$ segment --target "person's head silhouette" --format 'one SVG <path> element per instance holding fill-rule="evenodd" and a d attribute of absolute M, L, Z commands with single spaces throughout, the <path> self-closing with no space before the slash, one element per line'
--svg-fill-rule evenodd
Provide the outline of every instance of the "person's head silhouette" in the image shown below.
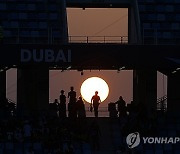
<path fill-rule="evenodd" d="M 119 99 L 122 100 L 123 98 L 124 97 L 120 96 Z"/>
<path fill-rule="evenodd" d="M 98 95 L 98 91 L 95 91 L 95 95 Z"/>
<path fill-rule="evenodd" d="M 74 89 L 73 85 L 72 87 L 71 85 L 70 90 L 73 91 Z"/>
<path fill-rule="evenodd" d="M 64 90 L 61 90 L 61 94 L 64 94 Z"/>

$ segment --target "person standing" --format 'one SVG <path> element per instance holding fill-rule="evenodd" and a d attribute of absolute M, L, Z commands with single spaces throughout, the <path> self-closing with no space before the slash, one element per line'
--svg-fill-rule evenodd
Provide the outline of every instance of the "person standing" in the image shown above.
<path fill-rule="evenodd" d="M 118 101 L 116 103 L 118 107 L 119 117 L 123 117 L 127 115 L 126 103 L 123 98 L 124 97 L 120 96 Z"/>
<path fill-rule="evenodd" d="M 82 118 L 86 117 L 85 107 L 82 97 L 79 97 L 79 98 L 76 104 L 77 106 L 77 112 L 78 118 Z"/>
<path fill-rule="evenodd" d="M 98 91 L 96 91 L 94 96 L 92 96 L 91 101 L 91 107 L 92 105 L 94 109 L 94 113 L 95 117 L 98 117 L 98 109 L 99 105 L 101 102 L 100 96 L 98 96 Z"/>
<path fill-rule="evenodd" d="M 66 117 L 66 96 L 64 94 L 64 90 L 61 90 L 61 93 L 59 97 L 60 101 L 59 108 L 59 117 L 62 118 Z"/>
<path fill-rule="evenodd" d="M 76 108 L 76 92 L 74 91 L 74 87 L 70 87 L 70 92 L 68 94 L 69 101 L 68 106 L 69 115 L 67 115 L 71 118 L 73 118 L 77 117 Z"/>

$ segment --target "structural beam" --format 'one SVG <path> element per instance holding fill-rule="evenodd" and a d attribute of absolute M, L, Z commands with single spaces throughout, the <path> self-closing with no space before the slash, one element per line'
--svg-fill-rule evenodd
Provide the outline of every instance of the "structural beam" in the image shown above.
<path fill-rule="evenodd" d="M 106 8 L 110 7 L 111 9 L 111 7 L 114 8 L 125 8 L 129 7 L 132 3 L 132 1 L 130 0 L 113 0 L 109 1 L 103 0 L 68 0 L 66 1 L 67 7 L 85 8 Z"/>
<path fill-rule="evenodd" d="M 172 74 L 168 76 L 167 94 L 167 99 L 168 97 L 167 104 L 167 108 L 168 112 L 174 113 L 175 112 L 179 112 L 180 104 L 180 89 L 179 91 L 180 87 L 180 73 L 178 72 L 173 74 Z"/>
<path fill-rule="evenodd" d="M 49 68 L 39 67 L 37 68 L 24 68 L 18 69 L 17 74 L 17 106 L 18 116 L 26 116 L 28 117 L 34 115 L 32 116 L 46 115 L 48 114 L 49 96 Z"/>
<path fill-rule="evenodd" d="M 37 116 L 46 115 L 48 114 L 49 102 L 49 66 L 47 60 L 43 66 L 42 67 L 42 63 L 37 65 L 31 65 L 30 64 L 28 68 L 27 65 L 22 68 L 18 68 L 17 74 L 18 78 L 17 83 L 17 107 L 18 115 L 21 116 Z M 66 9 L 66 2 L 65 0 L 61 0 L 60 2 L 59 0 L 59 6 L 61 6 L 60 11 L 62 21 L 61 28 L 61 39 L 62 37 L 61 43 L 63 44 L 67 44 L 68 42 L 67 20 Z M 58 49 L 60 56 L 61 61 L 65 62 L 64 54 L 62 50 Z M 28 50 L 29 55 L 30 54 L 31 54 L 35 51 L 29 50 L 31 51 Z M 47 48 L 49 54 L 49 52 L 55 52 L 49 48 L 48 49 Z M 33 48 L 36 46 L 32 44 Z M 53 41 L 48 42 L 51 44 L 52 42 Z M 51 56 L 54 56 L 54 54 L 51 54 Z M 51 57 L 52 58 L 50 61 L 55 58 Z M 48 54 L 49 59 L 50 55 Z"/>
<path fill-rule="evenodd" d="M 156 110 L 157 106 L 157 71 L 155 70 L 134 70 L 133 75 L 133 100 L 136 105 L 142 104 L 145 108 L 147 112 L 146 112 L 148 116 L 151 116 L 152 112 Z"/>
<path fill-rule="evenodd" d="M 0 96 L 2 99 L 6 98 L 6 71 L 2 71 L 4 72 L 0 72 Z M 1 103 L 1 102 L 0 101 L 0 103 Z"/>
<path fill-rule="evenodd" d="M 142 42 L 141 34 L 140 25 L 140 20 L 138 8 L 138 5 L 136 1 L 133 1 L 133 3 L 132 8 L 131 6 L 128 10 L 128 43 L 131 44 L 141 44 Z"/>

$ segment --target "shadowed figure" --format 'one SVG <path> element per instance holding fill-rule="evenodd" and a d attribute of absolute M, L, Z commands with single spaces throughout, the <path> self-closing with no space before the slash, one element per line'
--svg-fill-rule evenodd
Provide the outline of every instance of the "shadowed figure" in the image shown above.
<path fill-rule="evenodd" d="M 60 101 L 59 108 L 59 117 L 63 118 L 66 117 L 66 96 L 64 94 L 64 90 L 61 90 L 61 95 L 59 97 Z"/>
<path fill-rule="evenodd" d="M 76 104 L 77 108 L 77 112 L 78 118 L 82 118 L 86 117 L 85 106 L 83 101 L 81 96 L 80 98 L 79 96 L 79 98 Z"/>
<path fill-rule="evenodd" d="M 50 111 L 50 115 L 53 117 L 57 117 L 59 115 L 57 115 L 59 103 L 57 98 L 56 100 L 55 98 L 54 102 L 49 104 Z"/>
<path fill-rule="evenodd" d="M 74 87 L 70 87 L 70 92 L 68 94 L 69 101 L 68 106 L 69 115 L 67 115 L 71 118 L 73 118 L 77 117 L 76 108 L 76 92 L 74 91 Z"/>
<path fill-rule="evenodd" d="M 98 91 L 96 91 L 95 94 L 91 99 L 91 109 L 93 106 L 94 110 L 94 113 L 95 117 L 98 117 L 98 109 L 99 105 L 101 102 L 101 100 L 99 96 L 98 95 Z M 92 112 L 92 109 L 91 110 Z"/>
<path fill-rule="evenodd" d="M 118 107 L 119 117 L 123 117 L 127 115 L 126 103 L 123 98 L 124 97 L 120 96 L 118 101 L 116 103 Z"/>

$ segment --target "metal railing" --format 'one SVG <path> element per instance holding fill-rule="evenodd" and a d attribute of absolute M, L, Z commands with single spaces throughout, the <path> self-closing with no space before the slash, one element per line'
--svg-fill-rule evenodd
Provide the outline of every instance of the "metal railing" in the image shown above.
<path fill-rule="evenodd" d="M 44 32 L 44 29 L 40 29 L 36 27 L 35 28 L 29 27 L 25 27 L 21 28 L 15 28 L 7 30 L 6 31 L 6 32 L 3 39 L 4 41 L 4 43 L 17 44 L 43 44 L 41 43 L 48 44 L 59 44 L 63 42 L 63 41 L 67 42 L 69 39 L 69 43 L 110 43 L 127 44 L 128 42 L 128 36 L 68 36 L 64 36 L 58 33 L 55 32 L 59 30 L 60 29 L 52 28 L 47 28 L 47 30 L 48 31 Z"/>
<path fill-rule="evenodd" d="M 113 43 L 124 44 L 128 44 L 128 36 L 69 36 L 69 43 Z"/>
<path fill-rule="evenodd" d="M 161 111 L 166 112 L 167 110 L 167 95 L 164 96 L 157 99 L 157 111 Z M 109 117 L 109 114 L 108 107 L 99 107 L 99 117 Z M 90 111 L 90 107 L 86 106 L 85 109 L 87 118 L 88 117 L 94 117 L 94 112 L 92 112 Z M 16 106 L 16 102 L 15 102 L 10 99 L 8 99 L 8 102 L 11 104 L 15 104 L 15 108 Z M 67 115 L 68 114 L 68 110 L 66 110 Z M 49 102 L 50 104 L 54 102 Z"/>

